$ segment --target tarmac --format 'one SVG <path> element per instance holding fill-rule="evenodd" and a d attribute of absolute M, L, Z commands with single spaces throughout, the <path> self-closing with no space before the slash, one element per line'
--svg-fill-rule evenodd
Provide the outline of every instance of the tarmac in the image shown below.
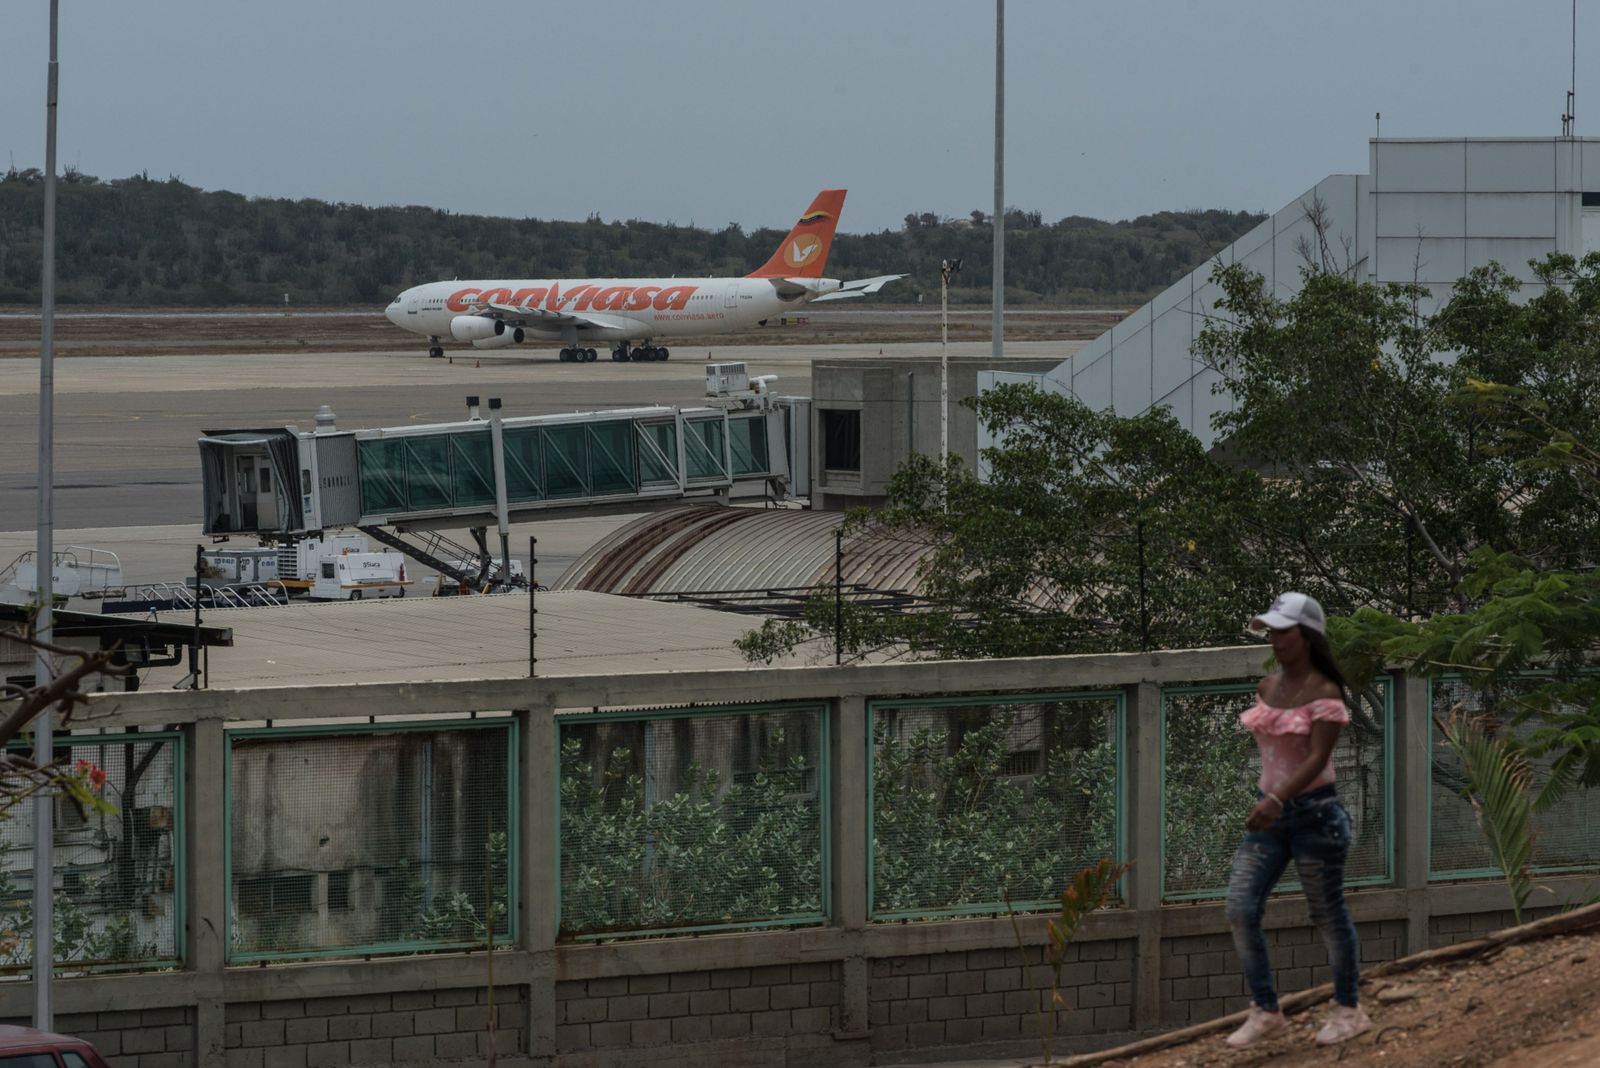
<path fill-rule="evenodd" d="M 812 359 L 926 357 L 939 351 L 936 343 L 873 345 L 732 346 L 674 350 L 669 362 L 560 364 L 551 348 L 512 356 L 451 350 L 450 359 L 428 359 L 424 352 L 312 352 L 58 358 L 55 365 L 55 523 L 58 529 L 197 525 L 201 512 L 200 469 L 196 439 L 206 429 L 275 427 L 293 423 L 309 428 L 319 405 L 330 404 L 345 429 L 451 421 L 465 418 L 465 396 L 501 397 L 507 415 L 541 414 L 654 404 L 693 405 L 704 401 L 704 362 L 746 362 L 751 374 L 776 374 L 778 394 L 809 395 Z M 38 359 L 0 359 L 0 531 L 32 531 L 36 526 Z M 1007 356 L 1066 358 L 1082 341 L 1007 342 Z M 950 356 L 988 354 L 986 342 L 950 343 Z"/>

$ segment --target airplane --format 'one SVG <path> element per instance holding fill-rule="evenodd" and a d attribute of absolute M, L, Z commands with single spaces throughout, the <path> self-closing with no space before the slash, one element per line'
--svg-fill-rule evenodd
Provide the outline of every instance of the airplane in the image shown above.
<path fill-rule="evenodd" d="M 897 274 L 852 281 L 824 278 L 823 273 L 847 190 L 822 190 L 766 263 L 744 278 L 519 279 L 439 281 L 416 286 L 399 294 L 384 313 L 397 326 L 430 339 L 429 357 L 443 357 L 445 340 L 467 343 L 477 349 L 505 349 L 530 340 L 560 341 L 562 362 L 593 362 L 598 356 L 591 342 L 609 342 L 613 361 L 667 360 L 671 350 L 656 343 L 663 338 L 732 332 L 747 329 L 804 304 L 862 297 L 905 275 Z"/>

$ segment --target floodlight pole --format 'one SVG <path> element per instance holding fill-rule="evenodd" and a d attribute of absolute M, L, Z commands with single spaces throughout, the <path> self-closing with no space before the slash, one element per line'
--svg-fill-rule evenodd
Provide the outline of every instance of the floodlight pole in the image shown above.
<path fill-rule="evenodd" d="M 996 360 L 1003 358 L 1004 276 L 1004 248 L 1005 226 L 1004 181 L 1004 0 L 996 0 L 996 58 L 994 164 L 993 259 L 993 283 L 991 341 L 991 355 Z"/>
<path fill-rule="evenodd" d="M 941 466 L 947 463 L 949 453 L 948 424 L 949 411 L 948 406 L 948 292 L 950 272 L 950 260 L 943 260 L 941 268 L 941 365 L 940 386 L 941 408 L 940 435 L 940 460 Z"/>
<path fill-rule="evenodd" d="M 47 72 L 46 156 L 44 186 L 42 270 L 36 574 L 39 603 L 34 629 L 35 637 L 48 644 L 52 639 L 53 579 L 53 372 L 56 188 L 56 140 L 58 89 L 58 26 L 59 0 L 51 0 L 49 18 L 49 56 Z M 33 802 L 33 957 L 34 1027 L 47 1031 L 53 1028 L 51 985 L 53 970 L 53 790 L 39 790 Z M 53 755 L 52 716 L 47 706 L 35 721 L 35 762 L 41 766 L 49 764 Z M 35 685 L 47 686 L 54 676 L 50 655 L 41 648 L 36 650 Z"/>

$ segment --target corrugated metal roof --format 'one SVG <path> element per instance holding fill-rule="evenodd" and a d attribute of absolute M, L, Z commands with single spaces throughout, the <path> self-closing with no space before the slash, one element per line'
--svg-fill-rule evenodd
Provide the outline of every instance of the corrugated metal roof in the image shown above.
<path fill-rule="evenodd" d="M 554 587 L 641 596 L 782 589 L 806 589 L 834 581 L 835 531 L 844 518 L 841 513 L 803 510 L 692 506 L 646 515 L 612 533 L 575 561 Z M 905 536 L 864 531 L 846 538 L 842 581 L 870 590 L 913 592 L 917 584 L 917 566 L 932 548 Z"/>

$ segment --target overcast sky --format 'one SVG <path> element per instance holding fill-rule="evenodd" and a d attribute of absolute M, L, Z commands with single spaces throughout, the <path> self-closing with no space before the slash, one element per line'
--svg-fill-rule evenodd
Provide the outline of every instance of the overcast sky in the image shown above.
<path fill-rule="evenodd" d="M 62 0 L 60 163 L 106 179 L 141 172 L 249 195 L 428 206 L 513 217 L 639 219 L 685 224 L 787 227 L 821 187 L 848 187 L 844 231 L 898 227 L 907 211 L 960 215 L 991 207 L 995 8 L 992 0 L 670 0 L 568 0 L 457 5 L 425 0 Z M 1329 173 L 1365 172 L 1376 111 L 1386 136 L 1555 136 L 1570 76 L 1571 0 L 1011 0 L 1007 5 L 1007 203 L 1057 219 L 1074 213 L 1111 219 L 1182 207 L 1276 210 Z M 43 166 L 48 0 L 2 0 L 0 21 L 0 165 Z M 1600 135 L 1600 1 L 1579 2 L 1578 132 Z"/>

